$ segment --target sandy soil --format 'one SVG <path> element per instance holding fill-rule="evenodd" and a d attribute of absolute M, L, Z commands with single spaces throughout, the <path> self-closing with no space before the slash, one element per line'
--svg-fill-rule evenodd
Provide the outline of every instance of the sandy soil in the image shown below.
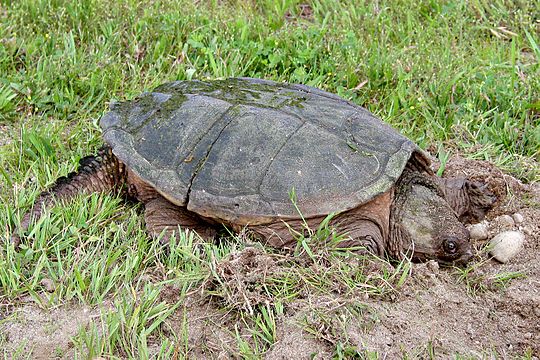
<path fill-rule="evenodd" d="M 490 234 L 495 234 L 504 229 L 513 229 L 525 233 L 525 247 L 505 265 L 489 258 L 482 242 L 474 244 L 478 250 L 476 265 L 465 277 L 457 269 L 441 268 L 435 263 L 413 264 L 410 275 L 402 287 L 388 296 L 376 297 L 363 295 L 356 298 L 344 297 L 337 292 L 328 294 L 307 293 L 284 305 L 283 314 L 276 317 L 276 341 L 265 354 L 266 359 L 329 359 L 339 347 L 346 356 L 351 348 L 376 352 L 381 359 L 401 358 L 406 354 L 411 358 L 448 358 L 458 354 L 475 358 L 490 358 L 511 359 L 526 355 L 534 359 L 540 359 L 540 185 L 525 185 L 486 162 L 466 160 L 458 157 L 450 160 L 446 168 L 446 176 L 463 174 L 490 183 L 490 188 L 499 198 L 495 208 L 488 215 Z M 188 315 L 189 358 L 231 358 L 238 354 L 236 328 L 240 337 L 249 342 L 252 337 L 241 318 L 239 310 L 250 312 L 249 303 L 272 301 L 241 288 L 261 281 L 268 272 L 280 271 L 280 260 L 259 250 L 248 249 L 217 265 L 223 279 L 240 275 L 245 281 L 228 287 L 230 292 L 217 299 L 199 292 L 186 301 L 186 305 L 167 320 L 172 331 L 182 332 L 184 314 Z M 23 347 L 36 349 L 36 354 L 66 354 L 70 346 L 69 337 L 76 334 L 78 327 L 92 321 L 97 311 L 74 306 L 63 306 L 51 311 L 43 311 L 30 303 L 8 311 L 13 315 L 0 322 L 0 333 L 12 349 Z M 524 220 L 521 224 L 505 225 L 500 222 L 499 215 L 517 213 L 523 214 Z M 169 289 L 162 297 L 174 303 L 174 289 Z M 233 295 L 241 293 L 253 298 L 235 302 Z M 505 282 L 507 276 L 517 277 Z"/>
<path fill-rule="evenodd" d="M 3 348 L 5 358 L 20 358 L 47 359 L 63 357 L 71 358 L 73 354 L 72 349 L 71 337 L 76 335 L 80 327 L 84 326 L 95 319 L 99 320 L 99 310 L 77 305 L 64 306 L 49 310 L 45 310 L 35 304 L 29 297 L 15 308 L 8 311 L 9 316 L 2 315 L 0 311 L 0 336 L 7 346 Z"/>

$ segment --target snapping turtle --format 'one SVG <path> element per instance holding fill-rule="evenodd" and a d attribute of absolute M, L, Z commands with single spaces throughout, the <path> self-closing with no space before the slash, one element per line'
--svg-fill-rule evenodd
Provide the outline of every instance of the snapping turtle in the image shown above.
<path fill-rule="evenodd" d="M 146 225 L 150 233 L 156 236 L 165 231 L 169 234 L 180 226 L 194 230 L 204 237 L 211 237 L 219 226 L 224 225 L 236 231 L 246 227 L 263 241 L 275 247 L 288 247 L 295 244 L 289 228 L 300 228 L 304 220 L 315 228 L 329 213 L 337 213 L 330 223 L 348 237 L 339 246 L 361 248 L 377 255 L 400 259 L 407 254 L 418 260 L 435 259 L 445 263 L 464 263 L 472 256 L 469 234 L 462 222 L 480 220 L 493 203 L 495 198 L 483 186 L 464 179 L 440 179 L 433 174 L 427 156 L 412 142 L 392 129 L 365 109 L 330 93 L 312 87 L 246 78 L 212 81 L 179 81 L 165 84 L 128 102 L 114 103 L 100 121 L 106 145 L 94 156 L 83 157 L 78 171 L 58 180 L 49 191 L 43 192 L 21 222 L 21 229 L 26 230 L 32 218 L 40 215 L 43 208 L 56 199 L 68 199 L 81 192 L 124 191 L 144 204 Z M 291 189 L 298 195 L 294 205 L 290 198 Z"/>

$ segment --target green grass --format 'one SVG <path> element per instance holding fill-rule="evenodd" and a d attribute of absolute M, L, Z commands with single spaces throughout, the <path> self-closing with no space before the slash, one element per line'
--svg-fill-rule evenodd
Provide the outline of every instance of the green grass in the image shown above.
<path fill-rule="evenodd" d="M 123 100 L 170 80 L 247 76 L 309 84 L 333 92 L 366 107 L 444 161 L 454 153 L 491 161 L 525 181 L 538 181 L 540 156 L 540 7 L 533 1 L 335 1 L 312 0 L 312 15 L 307 18 L 298 17 L 300 0 L 233 1 L 89 1 L 0 1 L 0 9 L 0 212 L 0 303 L 16 305 L 21 297 L 30 296 L 44 309 L 75 301 L 94 306 L 111 299 L 116 311 L 103 311 L 101 319 L 80 331 L 73 341 L 79 357 L 103 355 L 123 358 L 184 356 L 188 356 L 187 325 L 175 337 L 166 331 L 166 318 L 180 306 L 183 298 L 213 276 L 212 265 L 240 246 L 232 238 L 219 244 L 201 244 L 191 235 L 181 235 L 168 251 L 147 237 L 138 207 L 109 196 L 80 197 L 71 203 L 54 207 L 35 225 L 18 253 L 6 240 L 36 196 L 57 178 L 74 170 L 79 159 L 97 149 L 101 144 L 98 120 L 112 100 Z M 287 263 L 288 273 L 275 274 L 259 291 L 275 301 L 256 305 L 252 313 L 243 312 L 237 329 L 231 330 L 239 355 L 248 358 L 260 356 L 275 342 L 275 317 L 290 302 L 307 292 L 383 295 L 398 289 L 410 271 L 405 262 L 394 272 L 382 272 L 370 278 L 354 264 L 364 261 L 330 253 L 335 262 L 328 269 L 322 260 L 330 254 L 314 247 L 305 239 L 299 239 L 300 249 L 308 253 L 306 263 Z M 333 344 L 337 359 L 357 354 L 346 339 L 336 338 Z M 178 290 L 176 303 L 165 303 L 156 297 L 158 292 L 173 284 Z M 493 280 L 503 287 L 516 273 Z M 148 344 L 162 343 L 158 350 Z"/>

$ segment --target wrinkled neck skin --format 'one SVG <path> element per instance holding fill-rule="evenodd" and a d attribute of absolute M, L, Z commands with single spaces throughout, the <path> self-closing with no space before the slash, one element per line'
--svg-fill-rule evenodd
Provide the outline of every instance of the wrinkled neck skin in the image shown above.
<path fill-rule="evenodd" d="M 472 250 L 469 238 L 469 233 L 445 199 L 441 191 L 432 179 L 431 175 L 413 171 L 407 168 L 396 185 L 396 193 L 391 213 L 391 223 L 389 243 L 389 254 L 392 258 L 400 260 L 407 256 L 417 261 L 436 260 L 442 264 L 451 265 L 463 265 L 472 257 Z M 448 243 L 454 244 L 454 249 L 449 249 Z"/>

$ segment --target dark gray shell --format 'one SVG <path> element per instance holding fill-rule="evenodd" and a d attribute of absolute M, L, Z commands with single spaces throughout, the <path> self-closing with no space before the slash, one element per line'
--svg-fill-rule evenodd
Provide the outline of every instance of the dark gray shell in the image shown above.
<path fill-rule="evenodd" d="M 279 218 L 299 218 L 288 194 L 294 189 L 298 197 L 297 205 L 306 218 L 351 209 L 388 190 L 397 180 L 413 152 L 418 150 L 416 145 L 364 109 L 337 96 L 309 86 L 287 84 L 255 79 L 240 78 L 214 81 L 181 81 L 165 84 L 128 102 L 114 104 L 100 122 L 105 140 L 119 159 L 168 199 L 206 217 L 215 218 L 239 224 L 263 224 Z"/>

